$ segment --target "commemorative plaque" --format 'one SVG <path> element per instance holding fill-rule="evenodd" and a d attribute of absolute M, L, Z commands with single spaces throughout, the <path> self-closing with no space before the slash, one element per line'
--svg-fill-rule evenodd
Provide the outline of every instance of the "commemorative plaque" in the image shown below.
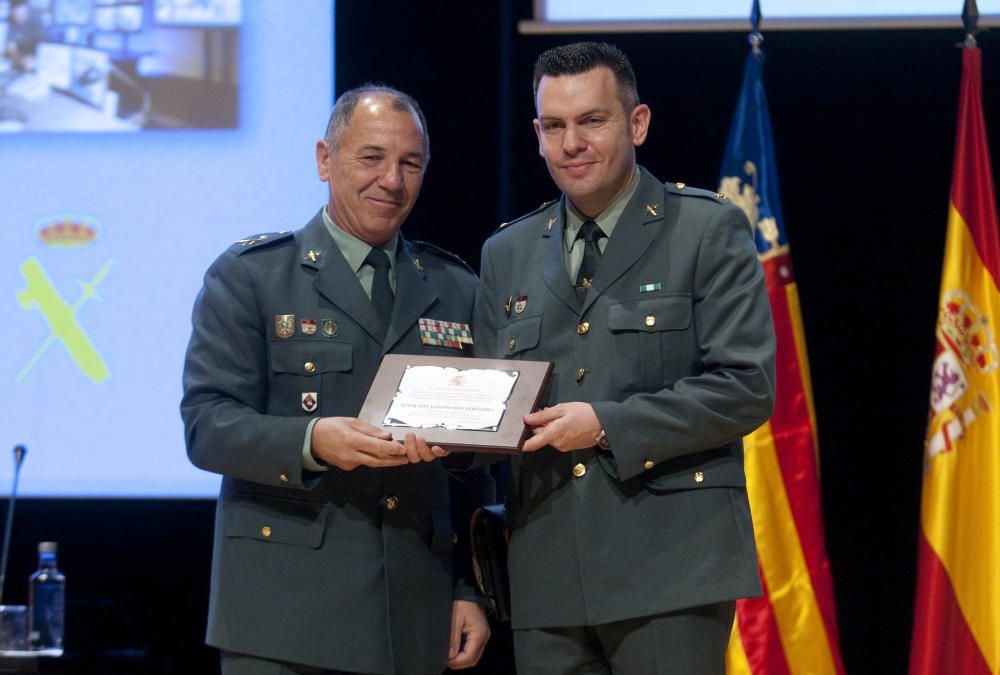
<path fill-rule="evenodd" d="M 514 454 L 518 452 L 531 432 L 521 418 L 538 406 L 552 371 L 551 362 L 390 354 L 384 357 L 358 417 L 362 420 L 392 434 L 394 440 L 402 440 L 409 431 L 425 438 L 429 445 L 438 445 L 454 452 L 467 451 Z"/>

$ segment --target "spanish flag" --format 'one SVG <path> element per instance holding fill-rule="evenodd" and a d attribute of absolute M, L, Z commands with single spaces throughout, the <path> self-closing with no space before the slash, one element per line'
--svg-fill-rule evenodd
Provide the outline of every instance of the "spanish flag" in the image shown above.
<path fill-rule="evenodd" d="M 1000 314 L 1000 235 L 981 96 L 981 51 L 969 44 L 964 48 L 956 144 L 937 323 L 927 435 L 925 442 L 916 598 L 909 670 L 911 675 L 1000 674 L 1000 378 L 997 337 Z"/>
<path fill-rule="evenodd" d="M 730 674 L 774 675 L 791 674 L 843 674 L 830 568 L 825 546 L 822 520 L 815 420 L 806 347 L 796 283 L 782 219 L 770 121 L 761 72 L 764 55 L 757 47 L 747 57 L 739 101 L 734 115 L 722 169 L 719 191 L 743 208 L 753 226 L 759 257 L 764 267 L 777 338 L 775 411 L 769 422 L 744 439 L 746 473 L 764 597 L 739 601 L 727 656 L 727 669 Z"/>

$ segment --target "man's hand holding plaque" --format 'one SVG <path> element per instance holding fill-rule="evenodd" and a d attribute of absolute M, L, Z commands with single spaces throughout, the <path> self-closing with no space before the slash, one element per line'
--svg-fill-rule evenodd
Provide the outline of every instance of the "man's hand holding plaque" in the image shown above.
<path fill-rule="evenodd" d="M 518 453 L 530 433 L 522 418 L 538 406 L 553 366 L 548 362 L 405 355 L 386 355 L 359 415 L 359 419 L 391 435 L 393 439 L 407 441 L 408 433 L 424 438 L 428 446 L 439 446 L 447 451 L 465 451 Z"/>

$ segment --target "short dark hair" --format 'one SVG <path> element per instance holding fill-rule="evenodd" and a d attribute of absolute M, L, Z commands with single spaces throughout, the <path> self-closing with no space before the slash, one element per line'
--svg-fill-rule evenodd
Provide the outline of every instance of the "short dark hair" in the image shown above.
<path fill-rule="evenodd" d="M 382 84 L 369 83 L 342 93 L 337 99 L 333 107 L 326 129 L 324 140 L 334 150 L 338 148 L 340 138 L 347 126 L 359 102 L 368 95 L 387 99 L 392 109 L 401 112 L 408 112 L 413 114 L 418 118 L 424 140 L 424 150 L 425 160 L 430 158 L 429 147 L 429 135 L 425 117 L 416 100 L 404 92 Z"/>
<path fill-rule="evenodd" d="M 635 74 L 628 58 L 618 47 L 607 43 L 589 42 L 578 42 L 552 48 L 542 53 L 535 63 L 533 79 L 533 93 L 536 98 L 541 79 L 545 76 L 575 75 L 584 73 L 600 67 L 607 67 L 612 71 L 617 84 L 619 97 L 627 113 L 640 104 Z"/>

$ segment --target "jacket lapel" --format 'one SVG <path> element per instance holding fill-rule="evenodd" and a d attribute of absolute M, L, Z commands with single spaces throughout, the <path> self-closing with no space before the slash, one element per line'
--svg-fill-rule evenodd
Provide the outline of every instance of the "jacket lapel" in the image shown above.
<path fill-rule="evenodd" d="M 316 270 L 312 285 L 323 297 L 340 309 L 363 328 L 372 338 L 381 343 L 380 324 L 373 305 L 361 286 L 356 275 L 336 246 L 327 230 L 320 211 L 310 222 L 303 231 L 300 246 L 300 258 L 302 266 Z"/>
<path fill-rule="evenodd" d="M 579 304 L 567 272 L 563 250 L 565 202 L 565 194 L 554 207 L 546 212 L 541 234 L 544 251 L 544 281 L 554 295 L 575 312 L 579 311 Z"/>
<path fill-rule="evenodd" d="M 395 297 L 391 321 L 383 348 L 383 352 L 388 352 L 409 330 L 432 304 L 436 302 L 439 296 L 433 286 L 427 281 L 425 272 L 414 264 L 413 251 L 409 243 L 399 234 L 395 267 L 396 271 L 396 280 Z"/>
<path fill-rule="evenodd" d="M 584 301 L 581 313 L 585 313 L 597 298 L 637 262 L 649 247 L 654 238 L 647 226 L 651 223 L 663 220 L 663 214 L 665 209 L 663 185 L 643 168 L 639 186 L 622 213 L 605 250 Z"/>

